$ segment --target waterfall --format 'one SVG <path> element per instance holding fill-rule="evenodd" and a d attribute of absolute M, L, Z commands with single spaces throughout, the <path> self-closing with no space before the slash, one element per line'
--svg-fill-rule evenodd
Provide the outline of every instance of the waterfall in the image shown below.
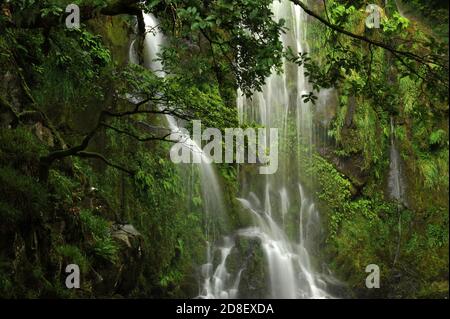
<path fill-rule="evenodd" d="M 183 133 L 175 117 L 169 114 L 165 115 L 171 134 L 170 139 L 177 142 L 182 142 L 184 147 L 189 150 L 193 158 L 192 162 L 197 164 L 200 177 L 202 196 L 202 201 L 206 212 L 210 214 L 218 214 L 225 215 L 226 210 L 223 201 L 222 192 L 217 175 L 211 163 L 211 161 L 196 142 L 191 139 L 189 135 Z M 163 65 L 158 57 L 161 48 L 164 42 L 163 34 L 159 31 L 158 21 L 153 15 L 144 13 L 144 21 L 146 28 L 146 34 L 144 40 L 143 54 L 144 66 L 154 71 L 159 76 L 164 77 Z"/>
<path fill-rule="evenodd" d="M 169 128 L 172 133 L 170 137 L 172 140 L 182 142 L 184 147 L 190 152 L 193 158 L 193 163 L 198 166 L 202 196 L 202 202 L 203 208 L 206 214 L 207 227 L 206 231 L 207 239 L 215 218 L 226 219 L 226 209 L 223 200 L 223 192 L 220 186 L 216 172 L 210 160 L 198 144 L 187 135 L 182 132 L 180 127 L 177 122 L 176 118 L 168 114 L 169 115 L 165 115 Z M 242 270 L 238 271 L 231 282 L 232 275 L 228 273 L 226 266 L 227 258 L 234 247 L 232 239 L 228 237 L 223 237 L 224 245 L 217 247 L 212 247 L 211 242 L 207 241 L 206 262 L 201 268 L 201 274 L 203 278 L 203 282 L 200 287 L 199 298 L 236 298 Z M 164 43 L 164 37 L 158 27 L 158 20 L 151 14 L 144 14 L 144 21 L 146 29 L 143 52 L 144 60 L 144 66 L 152 70 L 158 75 L 164 77 L 163 65 L 158 58 L 158 54 Z M 219 250 L 221 254 L 221 260 L 215 270 L 213 263 L 215 249 Z M 136 56 L 130 50 L 130 57 Z M 212 241 L 216 238 L 211 238 Z"/>
<path fill-rule="evenodd" d="M 226 210 L 223 200 L 222 192 L 215 169 L 210 163 L 212 162 L 202 150 L 200 146 L 193 140 L 187 134 L 183 133 L 175 117 L 169 114 L 164 114 L 168 127 L 171 132 L 170 139 L 176 142 L 182 142 L 184 147 L 190 152 L 193 158 L 193 165 L 197 166 L 197 170 L 201 187 L 202 203 L 203 209 L 205 213 L 206 227 L 206 234 L 207 240 L 214 240 L 214 238 L 209 239 L 215 219 L 220 218 L 224 219 L 226 216 Z M 160 77 L 165 77 L 163 66 L 158 56 L 162 46 L 164 45 L 164 37 L 158 26 L 158 20 L 151 14 L 143 13 L 146 32 L 143 45 L 143 58 L 144 66 L 153 71 Z M 222 260 L 214 274 L 211 274 L 212 270 L 212 257 L 210 243 L 207 241 L 207 261 L 202 268 L 202 274 L 207 278 L 206 282 L 212 285 L 205 284 L 206 297 L 217 295 L 224 297 L 235 297 L 239 281 L 237 281 L 229 291 L 222 291 L 225 281 L 222 277 L 227 275 L 225 263 L 228 255 L 233 247 L 232 242 L 228 240 L 225 247 L 221 248 L 222 254 Z M 138 63 L 134 47 L 135 39 L 130 46 L 129 58 L 131 63 Z M 187 181 L 186 185 L 191 185 Z"/>
<path fill-rule="evenodd" d="M 299 163 L 305 160 L 311 160 L 311 156 L 302 157 L 301 146 L 306 146 L 311 155 L 313 139 L 313 116 L 311 103 L 303 103 L 302 95 L 310 91 L 310 85 L 305 77 L 303 68 L 284 60 L 282 74 L 273 73 L 267 80 L 261 92 L 256 92 L 252 98 L 244 98 L 238 90 L 237 108 L 240 123 L 255 121 L 268 128 L 278 128 L 281 136 L 281 146 L 283 150 L 280 155 L 278 171 L 272 175 L 259 176 L 255 173 L 246 184 L 248 189 L 241 189 L 241 195 L 237 200 L 250 215 L 253 221 L 250 227 L 238 230 L 234 234 L 224 237 L 219 241 L 207 243 L 206 262 L 201 268 L 201 281 L 199 287 L 199 298 L 238 298 L 241 281 L 241 274 L 247 270 L 243 262 L 232 270 L 227 269 L 227 263 L 235 248 L 235 237 L 257 239 L 264 254 L 269 277 L 270 291 L 264 292 L 267 297 L 276 298 L 328 298 L 332 296 L 327 293 L 327 275 L 322 275 L 318 270 L 315 255 L 320 234 L 320 215 L 313 198 L 302 184 L 301 179 L 302 174 Z M 300 8 L 285 0 L 273 2 L 274 19 L 286 19 L 289 32 L 280 36 L 284 46 L 292 48 L 299 53 L 308 51 L 306 32 L 306 15 Z M 226 214 L 222 198 L 222 192 L 213 166 L 206 161 L 200 160 L 198 165 L 204 209 L 207 214 Z M 144 65 L 160 76 L 165 76 L 161 62 L 157 60 L 159 49 L 164 43 L 164 36 L 158 29 L 158 22 L 152 14 L 144 14 L 144 22 L 148 31 L 145 36 L 143 53 Z M 174 140 L 183 141 L 194 157 L 206 157 L 200 146 L 180 131 L 180 127 L 174 117 L 166 114 L 166 119 Z M 287 228 L 292 228 L 293 223 L 298 232 L 296 236 L 288 235 Z M 131 47 L 129 57 L 136 57 Z M 293 137 L 288 135 L 294 126 Z M 296 143 L 288 143 L 292 137 Z M 219 252 L 218 264 L 216 257 Z"/>
<path fill-rule="evenodd" d="M 398 225 L 398 234 L 396 252 L 394 257 L 393 264 L 396 264 L 400 254 L 400 248 L 402 232 L 402 222 L 401 207 L 407 205 L 405 195 L 405 185 L 402 173 L 400 154 L 398 148 L 396 144 L 395 131 L 394 119 L 391 115 L 390 122 L 390 126 L 391 130 L 390 135 L 390 163 L 388 179 L 388 187 L 389 197 L 397 203 Z"/>
<path fill-rule="evenodd" d="M 390 160 L 389 175 L 388 180 L 389 194 L 390 198 L 401 204 L 405 204 L 404 193 L 405 188 L 401 168 L 400 155 L 396 144 L 394 120 L 392 116 L 390 119 L 391 134 L 390 132 Z"/>
<path fill-rule="evenodd" d="M 284 60 L 282 74 L 273 73 L 267 80 L 261 92 L 257 92 L 250 98 L 246 98 L 238 91 L 237 108 L 241 123 L 253 121 L 265 126 L 279 129 L 281 149 L 278 172 L 264 178 L 255 175 L 246 181 L 247 189 L 242 190 L 242 196 L 238 199 L 242 206 L 249 211 L 254 221 L 254 226 L 238 231 L 239 236 L 258 238 L 266 259 L 270 280 L 270 290 L 266 296 L 273 298 L 328 298 L 332 296 L 327 292 L 327 278 L 316 269 L 317 260 L 315 255 L 320 234 L 320 215 L 313 198 L 301 182 L 303 175 L 299 163 L 303 161 L 311 161 L 314 133 L 312 104 L 303 102 L 302 95 L 309 93 L 312 89 L 304 74 L 304 69 Z M 272 6 L 275 19 L 285 18 L 288 31 L 280 36 L 285 48 L 290 47 L 296 53 L 308 52 L 306 13 L 297 6 L 286 0 L 275 1 Z M 298 212 L 298 235 L 291 239 L 287 232 L 288 217 Z M 319 96 L 319 103 L 322 98 L 327 100 L 330 90 Z M 297 218 L 290 218 L 289 223 L 293 222 Z M 264 203 L 263 208 L 256 203 Z M 297 139 L 295 143 L 287 143 L 293 140 Z M 302 147 L 308 151 L 302 152 Z"/>
<path fill-rule="evenodd" d="M 225 299 L 233 299 L 237 297 L 241 274 L 243 269 L 239 270 L 235 279 L 228 271 L 226 266 L 227 260 L 231 252 L 234 247 L 234 243 L 230 237 L 225 236 L 223 240 L 224 242 L 223 246 L 219 246 L 218 249 L 220 252 L 220 261 L 214 272 L 212 251 L 210 245 L 208 245 L 207 254 L 207 263 L 202 266 L 202 275 L 204 279 L 201 288 L 199 298 L 212 299 L 218 298 Z"/>

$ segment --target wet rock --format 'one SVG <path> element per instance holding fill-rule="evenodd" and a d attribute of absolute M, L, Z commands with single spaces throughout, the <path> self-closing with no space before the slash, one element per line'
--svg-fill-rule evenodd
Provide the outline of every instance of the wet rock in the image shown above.
<path fill-rule="evenodd" d="M 20 112 L 22 104 L 21 100 L 23 96 L 21 88 L 20 80 L 18 76 L 15 72 L 11 72 L 10 70 L 6 70 L 3 74 L 3 76 L 0 75 L 0 92 L 6 92 L 3 96 L 11 105 L 15 110 Z"/>
<path fill-rule="evenodd" d="M 233 264 L 233 259 L 241 261 L 239 267 L 242 267 L 241 279 L 239 286 L 239 293 L 238 298 L 248 299 L 249 298 L 267 298 L 270 290 L 269 283 L 267 280 L 268 276 L 268 272 L 267 265 L 264 254 L 261 247 L 261 241 L 258 239 L 237 237 L 236 242 L 236 252 L 230 259 L 230 264 Z"/>
<path fill-rule="evenodd" d="M 49 146 L 52 147 L 55 145 L 53 136 L 50 130 L 41 123 L 43 122 L 36 122 L 32 127 L 32 131 L 38 138 L 40 140 Z"/>
<path fill-rule="evenodd" d="M 318 147 L 318 153 L 323 157 L 331 162 L 338 171 L 348 177 L 353 186 L 351 190 L 352 195 L 357 195 L 364 186 L 366 184 L 369 177 L 366 171 L 362 170 L 364 160 L 361 154 L 355 154 L 351 156 L 343 157 L 336 156 L 331 148 L 327 147 Z"/>
<path fill-rule="evenodd" d="M 119 252 L 119 261 L 116 268 L 117 274 L 114 286 L 116 288 L 116 292 L 123 295 L 127 294 L 137 287 L 139 275 L 143 268 L 143 247 L 142 242 L 143 240 L 142 235 L 138 232 L 132 224 L 116 224 L 112 226 L 112 237 L 118 242 L 120 251 Z"/>
<path fill-rule="evenodd" d="M 134 226 L 130 224 L 120 225 L 117 224 L 112 226 L 112 237 L 116 239 L 120 242 L 124 243 L 127 247 L 131 248 L 133 247 L 132 242 L 138 240 L 138 242 L 141 235 L 134 227 Z"/>

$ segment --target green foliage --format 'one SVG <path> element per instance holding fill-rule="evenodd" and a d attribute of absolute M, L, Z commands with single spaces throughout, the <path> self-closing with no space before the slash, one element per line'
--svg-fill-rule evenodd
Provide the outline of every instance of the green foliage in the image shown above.
<path fill-rule="evenodd" d="M 149 102 L 158 102 L 161 108 L 167 113 L 183 119 L 201 119 L 203 124 L 208 127 L 215 127 L 220 129 L 237 126 L 237 115 L 236 110 L 225 103 L 219 91 L 219 86 L 215 84 L 198 83 L 194 83 L 184 75 L 173 75 L 169 77 L 162 78 L 156 75 L 155 73 L 136 65 L 129 65 L 112 78 L 116 83 L 116 88 L 121 95 L 133 93 L 137 96 L 153 96 Z M 133 131 L 133 127 L 129 125 L 127 129 Z"/>
<path fill-rule="evenodd" d="M 115 263 L 117 259 L 118 248 L 111 236 L 110 230 L 110 226 L 107 220 L 99 216 L 94 215 L 93 213 L 87 210 L 82 210 L 80 213 L 80 218 L 83 224 L 87 231 L 91 234 L 93 238 L 92 247 L 94 254 L 106 260 Z"/>
<path fill-rule="evenodd" d="M 2 194 L 2 199 L 6 201 L 10 205 L 21 211 L 22 214 L 31 215 L 35 215 L 35 218 L 41 214 L 42 214 L 47 202 L 47 195 L 45 189 L 34 178 L 22 174 L 16 170 L 10 167 L 0 167 L 0 190 Z"/>
<path fill-rule="evenodd" d="M 441 146 L 445 146 L 445 142 L 447 142 L 448 145 L 448 139 L 447 134 L 443 129 L 439 129 L 435 131 L 433 131 L 430 135 L 429 140 L 429 144 L 433 146 L 434 145 Z"/>
<path fill-rule="evenodd" d="M 334 87 L 338 90 L 340 102 L 328 133 L 335 142 L 333 149 L 334 160 L 353 160 L 362 157 L 361 170 L 367 173 L 367 181 L 356 192 L 340 180 L 338 172 L 331 166 L 320 164 L 326 160 L 314 160 L 318 190 L 317 195 L 320 199 L 327 216 L 328 238 L 328 251 L 333 268 L 349 285 L 358 296 L 371 296 L 364 286 L 365 266 L 374 262 L 382 268 L 382 280 L 388 288 L 380 295 L 405 296 L 423 296 L 443 295 L 448 288 L 442 288 L 448 280 L 442 271 L 448 269 L 447 254 L 448 223 L 440 219 L 448 216 L 448 116 L 448 97 L 439 89 L 445 86 L 434 82 L 422 67 L 409 61 L 404 65 L 381 49 L 356 42 L 347 37 L 313 23 L 309 29 L 314 40 L 309 57 L 305 65 L 310 79 L 319 87 Z M 410 52 L 440 54 L 440 43 L 445 42 L 445 38 L 437 40 L 429 33 L 417 28 L 417 21 L 409 21 L 401 16 L 393 7 L 389 5 L 389 16 L 382 18 L 382 30 L 365 30 L 363 10 L 350 15 L 344 13 L 351 5 L 363 9 L 368 2 L 327 1 L 328 16 L 322 11 L 324 17 L 351 32 L 384 42 Z M 406 184 L 410 209 L 400 208 L 385 200 L 386 176 L 388 170 L 391 129 L 388 121 L 392 116 L 394 120 L 394 135 L 405 165 L 404 176 Z M 396 272 L 401 272 L 404 277 L 401 284 L 391 281 Z M 392 265 L 399 240 L 400 248 L 397 265 Z M 437 76 L 442 75 L 444 71 L 436 68 Z M 418 69 L 418 75 L 410 70 Z M 420 1 L 423 6 L 432 6 Z M 406 281 L 412 286 L 407 288 Z M 399 236 L 399 227 L 403 230 Z"/>
<path fill-rule="evenodd" d="M 448 223 L 447 225 L 437 224 L 429 224 L 427 227 L 426 237 L 427 239 L 427 246 L 431 248 L 443 247 L 448 244 Z"/>
<path fill-rule="evenodd" d="M 448 204 L 442 204 L 442 194 L 448 192 L 448 100 L 445 83 L 440 80 L 445 68 L 436 64 L 420 66 L 407 57 L 403 63 L 380 49 L 351 39 L 313 22 L 308 25 L 308 34 L 315 38 L 310 51 L 297 56 L 283 50 L 279 36 L 285 29 L 283 20 L 273 21 L 272 0 L 199 1 L 195 0 L 154 0 L 145 2 L 146 10 L 156 13 L 166 36 L 166 46 L 161 54 L 164 70 L 171 75 L 163 78 L 139 66 L 120 66 L 116 44 L 124 49 L 127 30 L 103 25 L 101 18 L 75 31 L 64 28 L 8 28 L 8 16 L 0 13 L 0 68 L 15 80 L 19 91 L 30 88 L 30 96 L 13 102 L 26 112 L 32 95 L 36 103 L 31 106 L 45 112 L 69 147 L 79 143 L 103 109 L 120 112 L 132 109 L 125 95 L 151 98 L 149 104 L 143 106 L 156 113 L 161 109 L 187 119 L 200 119 L 209 127 L 236 127 L 235 90 L 238 86 L 246 94 L 259 89 L 272 71 L 280 71 L 283 56 L 304 67 L 315 93 L 322 87 L 336 87 L 341 100 L 329 134 L 338 145 L 333 154 L 342 159 L 362 157 L 361 169 L 370 177 L 358 189 L 328 161 L 314 153 L 312 161 L 305 161 L 307 177 L 317 182 L 315 193 L 326 216 L 329 251 L 335 271 L 346 279 L 351 287 L 359 288 L 364 282 L 364 267 L 371 262 L 382 266 L 383 281 L 389 285 L 395 271 L 406 269 L 407 277 L 418 288 L 413 292 L 405 290 L 399 295 L 428 296 L 448 290 Z M 131 264 L 111 235 L 111 223 L 130 223 L 140 230 L 138 282 L 131 293 L 125 289 L 119 293 L 148 297 L 191 297 L 186 286 L 197 284 L 191 277 L 194 266 L 203 261 L 206 235 L 211 242 L 226 227 L 224 221 L 203 215 L 203 204 L 197 171 L 188 167 L 177 167 L 168 159 L 168 145 L 155 141 L 140 143 L 130 135 L 145 136 L 152 133 L 143 128 L 165 126 L 164 117 L 153 114 L 138 114 L 125 118 L 108 119 L 108 123 L 130 134 L 121 134 L 110 129 L 102 129 L 88 147 L 137 171 L 134 179 L 95 160 L 65 159 L 53 165 L 46 185 L 37 180 L 39 159 L 52 148 L 35 137 L 28 124 L 0 130 L 0 217 L 3 223 L 1 240 L 12 245 L 9 254 L 25 251 L 15 259 L 0 257 L 0 297 L 71 296 L 53 276 L 62 259 L 79 264 L 86 275 L 86 286 L 80 294 L 98 296 L 100 290 L 91 287 L 90 278 L 110 267 L 114 269 Z M 382 30 L 364 30 L 364 1 L 334 1 L 326 1 L 329 21 L 345 29 L 392 45 L 399 50 L 433 56 L 448 56 L 444 39 L 435 39 L 395 12 L 383 22 Z M 413 203 L 408 210 L 386 201 L 381 191 L 388 160 L 391 115 L 396 119 L 395 136 L 400 143 Z M 15 24 L 55 18 L 63 13 L 65 2 L 57 0 L 7 2 Z M 441 34 L 444 6 L 434 1 L 410 0 L 411 6 L 425 10 L 435 21 L 433 29 Z M 228 202 L 232 203 L 238 187 L 235 167 L 222 165 L 220 171 Z M 26 255 L 35 239 L 44 252 L 37 252 L 39 263 L 30 270 L 34 254 Z M 75 3 L 99 10 L 111 2 L 103 0 L 79 1 Z M 391 266 L 398 239 L 401 247 L 398 266 Z M 0 88 L 2 100 L 16 94 L 7 86 Z M 304 102 L 316 102 L 314 91 L 303 95 Z M 293 149 L 298 141 L 294 137 L 281 147 Z M 101 30 L 107 39 L 97 36 L 94 26 Z M 240 223 L 231 211 L 230 218 L 234 224 Z M 399 223 L 405 231 L 398 236 Z M 101 201 L 93 211 L 91 203 Z M 46 257 L 47 250 L 57 254 Z M 94 196 L 90 186 L 98 188 Z M 212 231 L 205 235 L 206 226 Z"/>
<path fill-rule="evenodd" d="M 448 189 L 448 152 L 444 150 L 440 151 L 440 152 L 433 154 L 422 155 L 417 161 L 417 170 L 422 178 L 424 187 L 428 189 L 432 189 L 436 188 L 440 190 Z"/>
<path fill-rule="evenodd" d="M 344 5 L 334 1 L 332 1 L 331 4 L 328 9 L 329 9 L 330 15 L 330 21 L 334 24 L 339 25 L 343 25 L 348 19 L 351 15 L 355 14 L 356 8 L 352 5 L 351 5 L 347 7 Z"/>
<path fill-rule="evenodd" d="M 385 147 L 386 137 L 380 134 L 379 124 L 386 126 L 386 123 L 380 123 L 377 115 L 370 104 L 362 102 L 362 105 L 359 105 L 356 113 L 354 119 L 359 137 L 358 144 L 362 145 L 362 150 L 365 160 L 365 168 L 371 167 L 373 165 L 377 165 L 380 160 L 382 159 Z"/>
<path fill-rule="evenodd" d="M 176 21 L 173 21 L 172 13 L 166 13 L 167 17 L 163 21 L 165 28 L 170 39 L 170 44 L 164 55 L 165 68 L 173 74 L 181 74 L 179 61 L 189 53 L 189 59 L 184 59 L 188 64 L 192 64 L 190 77 L 198 82 L 206 81 L 210 83 L 211 79 L 225 85 L 230 82 L 228 74 L 233 73 L 235 77 L 231 82 L 235 82 L 246 93 L 250 93 L 254 89 L 260 89 L 266 77 L 270 75 L 273 68 L 277 69 L 281 68 L 282 46 L 278 36 L 283 29 L 284 21 L 274 21 L 271 9 L 272 0 L 239 0 L 233 1 L 221 0 L 208 3 L 197 1 L 162 1 L 151 2 L 150 8 L 157 4 L 170 8 L 175 5 L 177 14 Z M 209 48 L 205 51 L 198 51 L 191 55 L 192 46 L 201 46 L 205 40 Z M 235 62 L 230 64 L 230 57 Z M 185 69 L 187 65 L 183 65 L 181 69 Z"/>
<path fill-rule="evenodd" d="M 187 176 L 182 179 L 183 175 L 170 160 L 160 155 L 153 156 L 148 153 L 138 152 L 138 157 L 141 164 L 140 169 L 136 174 L 135 183 L 138 193 L 138 197 L 142 204 L 140 216 L 136 216 L 136 221 L 141 229 L 146 229 L 148 235 L 145 238 L 145 248 L 148 252 L 148 258 L 154 278 L 154 284 L 166 288 L 171 286 L 176 291 L 185 278 L 186 271 L 202 258 L 204 243 L 202 223 L 201 197 L 197 183 L 191 191 L 190 198 L 187 197 L 189 191 L 183 181 Z M 158 249 L 153 248 L 157 241 Z"/>
<path fill-rule="evenodd" d="M 436 0 L 431 0 L 427 1 L 423 0 L 403 0 L 402 2 L 411 8 L 414 13 L 420 16 L 420 18 L 426 21 L 428 25 L 432 27 L 434 32 L 444 38 L 444 40 L 446 36 L 448 44 L 448 29 L 447 27 L 449 19 L 449 15 L 448 13 L 449 7 L 448 2 Z"/>
<path fill-rule="evenodd" d="M 86 273 L 88 272 L 89 262 L 81 249 L 75 246 L 67 244 L 56 247 L 56 252 L 66 259 L 65 260 L 69 263 L 77 264 L 80 268 L 81 273 Z"/>
<path fill-rule="evenodd" d="M 329 238 L 334 238 L 338 232 L 341 224 L 344 219 L 348 218 L 348 211 L 345 205 L 351 200 L 352 194 L 352 185 L 348 179 L 334 168 L 333 165 L 317 154 L 314 154 L 310 165 L 306 167 L 306 172 L 309 177 L 315 176 L 317 184 L 316 196 L 324 203 L 326 203 L 328 210 L 328 234 Z"/>
<path fill-rule="evenodd" d="M 75 193 L 76 189 L 80 185 L 75 180 L 64 175 L 60 171 L 51 169 L 49 174 L 49 178 L 48 182 L 51 186 L 53 191 L 50 197 L 59 205 L 69 205 L 73 203 L 73 194 Z"/>
<path fill-rule="evenodd" d="M 409 24 L 409 20 L 406 18 L 402 16 L 397 12 L 394 12 L 391 18 L 383 20 L 382 27 L 383 31 L 387 33 L 387 34 L 396 32 L 396 31 L 400 30 L 400 31 L 405 29 L 408 28 Z"/>
<path fill-rule="evenodd" d="M 176 283 L 181 281 L 183 277 L 183 275 L 181 272 L 174 271 L 166 273 L 161 277 L 160 282 L 161 287 L 167 288 L 170 284 Z"/>
<path fill-rule="evenodd" d="M 38 140 L 34 134 L 29 129 L 24 126 L 21 126 L 15 129 L 4 129 L 0 130 L 0 160 L 3 165 L 13 164 L 14 165 L 29 165 L 37 161 L 38 158 L 45 153 L 46 148 L 42 142 Z"/>
<path fill-rule="evenodd" d="M 56 5 L 52 4 L 49 6 L 41 9 L 41 17 L 46 17 L 50 15 L 59 16 L 63 11 L 63 9 Z"/>
<path fill-rule="evenodd" d="M 43 60 L 41 65 L 35 64 L 33 65 L 36 71 L 36 77 L 40 83 L 39 90 L 33 92 L 37 102 L 41 105 L 63 105 L 70 108 L 78 107 L 84 109 L 89 102 L 103 100 L 103 92 L 101 79 L 102 73 L 102 69 L 110 63 L 111 59 L 109 50 L 103 47 L 99 37 L 93 35 L 87 31 L 80 29 L 69 30 L 63 29 L 59 29 L 54 31 L 50 34 L 51 40 L 50 50 L 45 59 L 41 57 Z M 45 73 L 41 71 L 45 69 Z"/>

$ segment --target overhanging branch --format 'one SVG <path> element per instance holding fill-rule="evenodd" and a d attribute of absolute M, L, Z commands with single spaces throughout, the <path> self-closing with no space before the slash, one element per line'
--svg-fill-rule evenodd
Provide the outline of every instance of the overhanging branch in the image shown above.
<path fill-rule="evenodd" d="M 81 152 L 76 153 L 73 155 L 78 157 L 85 158 L 93 158 L 98 159 L 105 163 L 107 165 L 117 169 L 126 173 L 132 176 L 136 173 L 135 172 L 131 170 L 119 165 L 112 162 L 107 159 L 101 154 L 94 152 L 81 151 Z"/>
<path fill-rule="evenodd" d="M 120 134 L 126 135 L 133 138 L 139 142 L 160 141 L 175 142 L 167 138 L 173 133 L 171 132 L 166 134 L 160 137 L 156 136 L 151 136 L 141 137 L 137 135 L 122 129 L 109 125 L 105 123 L 102 123 L 102 127 L 103 126 L 116 132 Z"/>
<path fill-rule="evenodd" d="M 429 59 L 427 55 L 422 56 L 409 52 L 396 49 L 384 43 L 353 33 L 333 24 L 322 17 L 318 14 L 313 11 L 305 4 L 300 0 L 289 0 L 293 3 L 299 6 L 309 15 L 313 17 L 329 28 L 340 33 L 361 41 L 365 42 L 370 44 L 384 49 L 392 53 L 396 56 L 400 55 L 411 59 L 422 64 L 426 64 L 429 63 L 437 65 L 446 69 L 449 67 L 434 59 Z"/>

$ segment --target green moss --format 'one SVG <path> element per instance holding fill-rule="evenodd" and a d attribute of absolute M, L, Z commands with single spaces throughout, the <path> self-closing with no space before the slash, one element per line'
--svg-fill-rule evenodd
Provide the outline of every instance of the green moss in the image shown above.
<path fill-rule="evenodd" d="M 0 162 L 5 165 L 7 164 L 26 165 L 36 164 L 36 162 L 40 156 L 44 154 L 46 150 L 46 146 L 30 131 L 30 129 L 24 126 L 20 126 L 15 129 L 0 129 Z"/>
<path fill-rule="evenodd" d="M 118 257 L 117 255 L 118 251 L 118 247 L 111 237 L 110 226 L 109 222 L 103 218 L 95 215 L 91 212 L 87 210 L 82 210 L 80 213 L 80 218 L 84 227 L 86 227 L 86 231 L 92 235 L 92 239 L 91 246 L 93 253 L 97 256 L 113 263 L 117 261 Z"/>
<path fill-rule="evenodd" d="M 42 209 L 47 205 L 47 195 L 41 184 L 39 184 L 35 178 L 28 176 L 22 174 L 16 170 L 10 167 L 0 167 L 0 191 L 2 194 L 3 200 L 7 201 L 11 205 L 22 210 L 28 214 L 33 213 L 40 214 Z"/>
<path fill-rule="evenodd" d="M 125 16 L 101 17 L 101 16 L 96 19 L 89 21 L 89 28 L 93 33 L 101 36 L 103 40 L 104 45 L 110 49 L 113 58 L 117 63 L 124 64 L 128 62 L 128 53 L 129 53 L 127 44 L 129 43 L 130 35 L 132 31 L 130 26 L 132 23 L 132 18 Z"/>

